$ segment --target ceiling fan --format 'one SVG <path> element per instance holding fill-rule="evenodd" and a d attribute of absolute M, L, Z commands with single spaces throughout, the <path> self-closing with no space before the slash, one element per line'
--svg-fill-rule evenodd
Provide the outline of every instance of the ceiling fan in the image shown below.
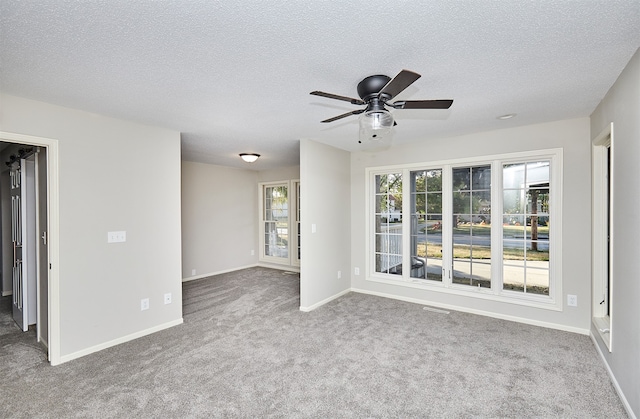
<path fill-rule="evenodd" d="M 397 109 L 448 109 L 452 104 L 454 100 L 412 100 L 389 102 L 396 96 L 422 76 L 409 70 L 402 70 L 393 79 L 384 75 L 373 75 L 365 78 L 357 85 L 357 92 L 361 99 L 352 98 L 319 91 L 314 91 L 309 94 L 350 102 L 355 105 L 366 105 L 366 108 L 352 111 L 321 121 L 323 123 L 329 123 L 353 115 L 365 113 L 372 121 L 371 127 L 375 128 L 376 123 L 388 128 L 396 124 L 386 107 Z"/>

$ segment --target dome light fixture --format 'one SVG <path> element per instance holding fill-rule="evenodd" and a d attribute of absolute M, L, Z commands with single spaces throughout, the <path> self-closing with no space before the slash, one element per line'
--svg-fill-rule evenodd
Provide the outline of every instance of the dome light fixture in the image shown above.
<path fill-rule="evenodd" d="M 252 163 L 256 161 L 260 156 L 260 154 L 254 153 L 240 153 L 239 155 L 244 161 L 248 163 Z"/>
<path fill-rule="evenodd" d="M 368 110 L 359 117 L 359 137 L 361 143 L 373 142 L 377 142 L 382 139 L 386 139 L 390 138 L 391 132 L 395 122 L 392 113 L 383 108 L 374 109 Z"/>
<path fill-rule="evenodd" d="M 394 119 L 391 113 L 385 109 L 376 109 L 367 111 L 360 116 L 359 121 L 359 139 L 358 143 L 361 144 L 361 150 L 372 151 L 382 151 L 388 149 L 391 145 L 393 133 L 393 127 L 395 123 Z"/>
<path fill-rule="evenodd" d="M 496 119 L 503 120 L 504 120 L 510 119 L 516 116 L 518 114 L 512 113 L 508 114 L 507 114 L 496 117 Z"/>

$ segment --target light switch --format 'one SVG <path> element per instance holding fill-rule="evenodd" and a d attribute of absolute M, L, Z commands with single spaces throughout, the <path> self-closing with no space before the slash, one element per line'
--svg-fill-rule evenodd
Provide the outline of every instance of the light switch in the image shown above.
<path fill-rule="evenodd" d="M 311 224 L 311 231 L 312 233 L 316 233 L 316 224 Z"/>

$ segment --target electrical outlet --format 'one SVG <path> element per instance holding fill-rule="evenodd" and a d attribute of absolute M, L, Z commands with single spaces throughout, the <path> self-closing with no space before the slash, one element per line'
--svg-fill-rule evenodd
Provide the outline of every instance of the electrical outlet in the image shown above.
<path fill-rule="evenodd" d="M 148 310 L 149 308 L 149 299 L 147 298 L 145 298 L 141 300 L 141 311 Z"/>
<path fill-rule="evenodd" d="M 196 269 L 192 269 L 192 276 L 195 276 L 196 274 Z"/>
<path fill-rule="evenodd" d="M 114 231 L 112 232 L 108 232 L 107 238 L 107 242 L 109 243 L 126 242 L 126 231 Z"/>
<path fill-rule="evenodd" d="M 567 295 L 567 305 L 569 306 L 576 307 L 577 305 L 577 296 L 575 295 Z"/>
<path fill-rule="evenodd" d="M 171 304 L 172 300 L 172 294 L 170 293 L 165 293 L 164 296 L 164 304 Z"/>
<path fill-rule="evenodd" d="M 356 275 L 360 275 L 360 271 L 359 267 L 355 267 L 354 270 L 354 274 Z"/>
<path fill-rule="evenodd" d="M 250 253 L 251 256 L 254 256 L 255 254 L 255 250 L 251 250 Z"/>
<path fill-rule="evenodd" d="M 337 272 L 337 278 L 340 279 L 341 279 L 341 272 L 339 269 Z"/>

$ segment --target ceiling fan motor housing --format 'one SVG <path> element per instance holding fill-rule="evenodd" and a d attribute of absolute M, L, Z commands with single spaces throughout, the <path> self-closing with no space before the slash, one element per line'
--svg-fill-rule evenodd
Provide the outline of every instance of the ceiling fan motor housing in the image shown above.
<path fill-rule="evenodd" d="M 358 84 L 357 89 L 358 94 L 362 100 L 366 102 L 373 97 L 377 95 L 380 91 L 391 79 L 390 77 L 383 75 L 372 75 L 374 76 L 369 76 L 364 79 Z"/>

